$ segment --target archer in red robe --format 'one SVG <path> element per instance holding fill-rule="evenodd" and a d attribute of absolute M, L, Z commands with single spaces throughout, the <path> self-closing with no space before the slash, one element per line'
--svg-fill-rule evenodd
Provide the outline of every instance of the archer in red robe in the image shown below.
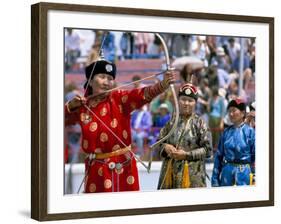
<path fill-rule="evenodd" d="M 89 100 L 85 100 L 82 104 L 82 97 L 77 97 L 81 100 L 77 105 L 78 99 L 68 102 L 65 106 L 65 125 L 72 125 L 76 123 L 80 124 L 82 132 L 82 150 L 88 155 L 85 161 L 85 180 L 84 185 L 85 193 L 100 192 L 135 191 L 139 190 L 139 183 L 138 172 L 134 155 L 130 150 L 131 140 L 130 114 L 134 110 L 141 107 L 145 104 L 150 102 L 153 98 L 164 91 L 174 79 L 174 73 L 168 71 L 164 76 L 164 80 L 152 86 L 130 90 L 116 90 L 105 95 L 94 97 Z M 110 80 L 115 78 L 116 69 L 114 64 L 103 59 L 92 64 L 97 63 L 95 67 L 96 70 L 92 71 L 93 67 L 86 72 L 87 82 L 94 80 L 91 85 L 93 94 L 93 90 L 104 89 L 103 82 L 104 76 Z M 94 74 L 91 78 L 89 73 Z M 96 78 L 98 82 L 94 82 Z"/>

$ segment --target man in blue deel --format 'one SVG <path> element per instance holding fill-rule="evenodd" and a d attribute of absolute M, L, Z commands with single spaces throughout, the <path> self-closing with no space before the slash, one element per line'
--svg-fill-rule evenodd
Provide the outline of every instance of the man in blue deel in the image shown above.
<path fill-rule="evenodd" d="M 223 134 L 220 138 L 217 152 L 215 155 L 214 167 L 211 182 L 213 187 L 222 186 L 245 185 L 252 185 L 255 171 L 255 130 L 244 122 L 246 111 L 246 104 L 240 99 L 230 101 L 227 108 L 229 115 L 230 120 L 233 124 L 224 130 Z"/>

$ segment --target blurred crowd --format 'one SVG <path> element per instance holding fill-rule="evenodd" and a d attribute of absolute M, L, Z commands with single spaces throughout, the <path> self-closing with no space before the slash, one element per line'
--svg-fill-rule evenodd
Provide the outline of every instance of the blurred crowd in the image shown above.
<path fill-rule="evenodd" d="M 216 151 L 219 137 L 225 127 L 231 125 L 226 109 L 228 102 L 239 97 L 248 105 L 246 121 L 254 127 L 255 95 L 255 38 L 246 38 L 222 36 L 212 36 L 177 34 L 161 34 L 167 44 L 169 52 L 172 62 L 176 62 L 178 59 L 186 57 L 186 61 L 176 66 L 179 76 L 179 85 L 186 82 L 190 82 L 198 87 L 199 98 L 196 105 L 196 113 L 202 117 L 209 126 L 212 133 L 212 137 L 214 152 Z M 105 39 L 103 31 L 92 30 L 72 29 L 65 29 L 65 69 L 66 73 L 76 69 L 84 69 L 78 61 L 83 61 L 82 65 L 91 63 L 97 59 L 99 50 L 103 41 L 103 50 L 105 58 L 111 61 L 138 59 L 146 59 L 163 58 L 163 49 L 160 41 L 155 34 L 151 33 L 117 32 L 108 32 Z M 133 112 L 131 121 L 132 135 L 135 146 L 135 153 L 143 159 L 147 159 L 148 147 L 156 141 L 161 128 L 170 120 L 173 115 L 173 101 L 171 92 L 167 91 L 152 101 L 151 103 Z M 66 134 L 67 141 L 66 162 L 80 162 L 79 156 L 73 156 L 80 150 L 74 145 L 79 145 L 80 131 L 78 127 L 68 127 Z M 69 83 L 66 87 L 66 101 L 70 99 L 77 94 L 77 87 Z M 139 88 L 143 85 L 141 81 L 132 88 Z M 155 161 L 159 159 L 157 151 L 153 155 Z M 142 78 L 138 76 L 134 76 L 132 81 L 136 81 Z M 198 62 L 194 63 L 197 59 L 200 62 L 198 67 Z"/>

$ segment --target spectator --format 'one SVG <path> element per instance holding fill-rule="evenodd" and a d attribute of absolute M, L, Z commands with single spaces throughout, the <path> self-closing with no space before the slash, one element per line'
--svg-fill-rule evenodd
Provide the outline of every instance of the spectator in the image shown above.
<path fill-rule="evenodd" d="M 196 112 L 206 123 L 207 125 L 209 122 L 208 110 L 209 106 L 209 101 L 211 97 L 212 93 L 210 88 L 209 87 L 209 82 L 207 78 L 203 78 L 205 79 L 202 79 L 200 85 L 198 89 L 198 98 L 196 106 Z"/>
<path fill-rule="evenodd" d="M 80 56 L 82 57 L 86 57 L 88 56 L 95 41 L 95 38 L 96 34 L 94 30 L 90 30 L 80 29 L 82 30 L 78 29 L 80 30 L 75 30 L 79 36 L 80 38 L 80 49 L 81 53 Z"/>
<path fill-rule="evenodd" d="M 147 48 L 148 55 L 152 58 L 159 58 L 160 56 L 162 44 L 160 40 L 156 34 L 154 34 L 152 42 L 148 45 L 148 50 Z"/>
<path fill-rule="evenodd" d="M 76 61 L 76 60 L 80 55 L 80 38 L 76 31 L 71 28 L 67 28 L 66 30 L 65 43 L 65 55 L 66 59 L 65 66 L 66 71 L 69 71 L 72 67 Z"/>
<path fill-rule="evenodd" d="M 238 73 L 240 72 L 240 51 L 239 51 L 236 58 L 233 63 L 232 68 L 232 69 Z M 250 68 L 250 58 L 249 56 L 246 52 L 244 53 L 243 68 L 242 67 L 243 71 L 248 68 Z"/>
<path fill-rule="evenodd" d="M 207 44 L 210 51 L 210 53 L 208 61 L 208 65 L 210 65 L 212 61 L 213 58 L 216 57 L 216 53 L 217 45 L 216 37 L 214 36 L 207 36 L 206 39 Z"/>
<path fill-rule="evenodd" d="M 249 109 L 250 111 L 246 114 L 245 123 L 249 125 L 251 127 L 255 129 L 255 109 L 256 105 L 254 101 L 252 104 L 251 102 Z"/>
<path fill-rule="evenodd" d="M 209 126 L 212 132 L 213 148 L 215 150 L 217 149 L 218 143 L 219 138 L 220 134 L 224 127 L 224 119 L 225 113 L 226 107 L 225 109 L 224 99 L 218 94 L 218 90 L 217 88 L 213 88 L 212 91 L 212 96 L 209 103 Z"/>
<path fill-rule="evenodd" d="M 115 36 L 113 32 L 108 32 L 104 40 L 103 48 L 104 56 L 107 60 L 111 61 L 115 61 L 115 49 L 116 51 L 115 42 Z"/>
<path fill-rule="evenodd" d="M 156 141 L 158 139 L 161 128 L 163 128 L 166 124 L 171 118 L 171 114 L 170 114 L 168 109 L 169 109 L 167 104 L 166 103 L 162 103 L 159 108 L 159 114 L 157 115 L 156 116 L 151 132 L 152 136 L 150 138 L 150 144 L 154 144 Z M 159 155 L 160 154 L 156 152 L 155 154 L 155 151 L 153 155 L 154 159 L 158 160 L 160 159 Z"/>
<path fill-rule="evenodd" d="M 244 72 L 243 88 L 247 99 L 246 98 L 246 103 L 249 103 L 255 101 L 255 77 L 254 77 L 251 69 L 249 68 L 247 68 Z"/>
<path fill-rule="evenodd" d="M 169 108 L 167 104 L 166 103 L 162 103 L 159 107 L 159 113 L 155 120 L 154 127 L 159 128 L 158 132 L 159 130 L 160 132 L 160 128 L 164 127 L 165 124 L 170 120 L 171 116 L 171 114 L 169 112 Z"/>
<path fill-rule="evenodd" d="M 127 59 L 128 57 L 130 46 L 130 37 L 128 32 L 123 32 L 123 33 L 120 40 L 120 46 L 122 53 L 121 59 Z"/>
<path fill-rule="evenodd" d="M 134 33 L 135 37 L 135 46 L 138 54 L 147 54 L 147 49 L 150 44 L 153 40 L 153 36 L 150 35 L 152 34 L 140 32 L 136 32 L 138 33 Z"/>
<path fill-rule="evenodd" d="M 231 67 L 230 63 L 229 58 L 225 53 L 225 51 L 223 47 L 218 47 L 216 52 L 216 56 L 214 57 L 213 58 L 211 64 L 213 64 L 217 66 L 219 68 L 224 70 L 229 73 L 231 71 Z"/>
<path fill-rule="evenodd" d="M 241 49 L 239 42 L 238 44 L 233 37 L 229 38 L 227 47 L 229 54 L 230 61 L 233 67 L 233 64 L 236 59 L 237 58 L 240 51 L 240 47 Z"/>
<path fill-rule="evenodd" d="M 149 111 L 147 111 L 147 106 L 145 105 L 140 109 L 136 110 L 132 113 L 131 122 L 132 138 L 133 142 L 137 144 L 137 150 L 135 154 L 141 157 L 142 156 L 144 155 L 144 140 L 147 139 L 151 130 L 152 124 L 152 117 Z"/>
<path fill-rule="evenodd" d="M 240 91 L 241 91 L 239 94 L 239 90 L 238 79 L 233 79 L 230 83 L 227 91 L 228 99 L 229 101 L 233 99 L 235 99 L 239 97 L 241 99 L 245 102 L 247 101 L 247 97 L 245 92 L 242 88 Z"/>
<path fill-rule="evenodd" d="M 196 38 L 192 43 L 191 45 L 192 55 L 200 59 L 204 62 L 204 66 L 207 67 L 208 67 L 208 59 L 210 54 L 210 50 L 206 42 L 206 36 L 196 36 Z"/>
<path fill-rule="evenodd" d="M 190 48 L 191 50 L 190 44 L 191 46 L 190 40 L 190 36 L 188 35 L 179 34 L 176 34 L 172 35 L 171 43 L 171 47 L 170 48 L 172 53 L 171 55 L 175 57 L 179 57 L 183 56 L 191 54 L 190 53 Z"/>
<path fill-rule="evenodd" d="M 218 88 L 219 86 L 219 81 L 217 71 L 217 67 L 215 65 L 211 65 L 207 71 L 207 77 L 209 81 L 209 86 L 212 90 L 214 88 Z"/>
<path fill-rule="evenodd" d="M 222 88 L 227 89 L 232 79 L 231 78 L 231 77 L 228 72 L 227 72 L 223 69 L 219 68 L 217 63 L 215 60 L 213 64 L 211 67 L 213 71 L 211 72 L 216 73 L 218 82 L 218 88 Z"/>
<path fill-rule="evenodd" d="M 152 100 L 152 102 L 150 104 L 150 110 L 152 115 L 153 123 L 155 123 L 156 116 L 159 114 L 159 108 L 161 104 L 165 103 L 168 107 L 169 113 L 172 113 L 173 111 L 173 106 L 169 99 L 168 100 L 168 95 L 166 92 L 159 95 L 159 96 Z"/>
<path fill-rule="evenodd" d="M 253 42 L 249 49 L 250 63 L 250 67 L 253 73 L 255 73 L 255 43 L 253 40 Z"/>

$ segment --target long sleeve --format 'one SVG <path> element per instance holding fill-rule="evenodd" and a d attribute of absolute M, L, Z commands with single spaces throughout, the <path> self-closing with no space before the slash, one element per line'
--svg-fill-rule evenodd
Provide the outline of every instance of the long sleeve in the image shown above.
<path fill-rule="evenodd" d="M 151 86 L 135 89 L 129 91 L 123 90 L 118 91 L 120 95 L 123 108 L 125 113 L 129 114 L 136 109 L 137 109 L 141 108 L 144 104 L 148 103 L 155 97 L 160 94 L 164 92 L 165 90 L 160 81 L 156 84 Z"/>
<path fill-rule="evenodd" d="M 202 160 L 210 156 L 212 150 L 212 146 L 211 133 L 208 127 L 204 121 L 200 119 L 198 123 L 198 127 L 197 127 L 199 131 L 199 135 L 198 144 L 200 147 L 194 149 L 190 152 L 191 154 L 190 156 L 192 160 Z"/>
<path fill-rule="evenodd" d="M 159 82 L 154 85 L 146 87 L 144 87 L 144 94 L 146 101 L 150 102 L 153 98 L 162 93 L 166 90 L 165 89 L 162 84 L 163 83 Z"/>
<path fill-rule="evenodd" d="M 220 180 L 219 182 L 220 174 L 222 169 L 224 153 L 223 144 L 224 146 L 224 133 L 220 138 L 218 146 L 218 149 L 215 155 L 215 158 L 213 171 L 212 176 L 211 183 L 213 187 L 217 187 L 220 186 Z"/>

